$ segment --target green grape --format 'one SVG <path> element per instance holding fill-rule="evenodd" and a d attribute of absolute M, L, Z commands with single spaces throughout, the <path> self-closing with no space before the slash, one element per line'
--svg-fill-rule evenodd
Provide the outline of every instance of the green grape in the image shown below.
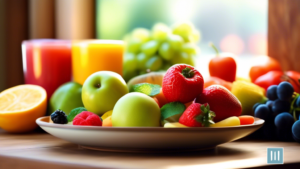
<path fill-rule="evenodd" d="M 171 31 L 168 26 L 162 23 L 158 23 L 154 25 L 152 29 L 152 38 L 155 40 L 157 40 L 161 42 L 166 40 Z"/>
<path fill-rule="evenodd" d="M 135 70 L 136 70 L 138 63 L 137 65 L 137 60 L 134 54 L 130 53 L 126 53 L 124 57 L 124 61 L 123 63 L 124 69 L 129 71 L 130 72 L 134 71 Z"/>
<path fill-rule="evenodd" d="M 127 45 L 127 50 L 128 52 L 137 54 L 140 50 L 141 44 L 142 46 L 142 42 L 141 40 L 137 38 L 134 38 L 130 40 L 129 41 Z"/>
<path fill-rule="evenodd" d="M 142 52 L 149 56 L 151 56 L 155 54 L 157 52 L 159 45 L 158 41 L 153 40 L 151 41 L 150 41 L 142 45 L 141 50 Z"/>
<path fill-rule="evenodd" d="M 181 36 L 177 35 L 171 35 L 168 37 L 168 41 L 173 49 L 177 51 L 179 51 L 184 43 L 184 42 Z"/>
<path fill-rule="evenodd" d="M 163 59 L 167 60 L 171 60 L 174 55 L 174 52 L 169 43 L 165 42 L 160 46 L 159 50 L 159 54 Z"/>
<path fill-rule="evenodd" d="M 187 42 L 188 39 L 189 41 L 189 36 L 192 35 L 193 29 L 193 25 L 190 23 L 180 23 L 182 24 L 178 24 L 174 26 L 173 30 L 173 34 L 179 35 Z"/>
<path fill-rule="evenodd" d="M 191 38 L 193 43 L 195 43 L 199 41 L 201 37 L 201 35 L 199 31 L 197 30 L 193 30 L 192 35 L 191 37 L 193 38 Z"/>
<path fill-rule="evenodd" d="M 149 69 L 151 70 L 149 71 L 156 71 L 160 69 L 162 65 L 163 61 L 161 58 L 162 57 L 156 56 L 154 56 L 150 58 L 146 63 L 146 68 Z"/>
<path fill-rule="evenodd" d="M 193 55 L 189 55 L 190 59 L 190 62 L 186 64 L 188 64 L 195 67 L 196 65 L 195 64 L 196 60 L 195 62 L 195 56 Z"/>
<path fill-rule="evenodd" d="M 147 61 L 148 61 L 151 56 L 147 55 L 143 53 L 139 53 L 137 56 L 137 68 L 140 70 L 146 70 L 146 66 L 145 66 Z"/>
<path fill-rule="evenodd" d="M 197 50 L 195 46 L 196 45 L 194 45 L 190 43 L 186 43 L 182 46 L 181 51 L 189 54 L 197 54 Z"/>
<path fill-rule="evenodd" d="M 148 29 L 142 28 L 137 28 L 133 30 L 132 35 L 133 38 L 137 38 L 141 40 L 142 42 L 146 42 L 150 40 L 150 31 Z"/>
<path fill-rule="evenodd" d="M 171 63 L 174 64 L 190 64 L 192 63 L 191 58 L 192 60 L 192 56 L 184 52 L 181 52 L 179 53 L 172 58 Z"/>

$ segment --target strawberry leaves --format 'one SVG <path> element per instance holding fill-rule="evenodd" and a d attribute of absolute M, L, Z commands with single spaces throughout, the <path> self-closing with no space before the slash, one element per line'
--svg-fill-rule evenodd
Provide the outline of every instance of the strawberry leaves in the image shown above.
<path fill-rule="evenodd" d="M 183 69 L 182 72 L 183 76 L 187 78 L 193 78 L 195 74 L 195 71 L 188 67 L 187 67 Z"/>
<path fill-rule="evenodd" d="M 214 124 L 213 119 L 215 117 L 215 113 L 212 111 L 210 111 L 210 106 L 208 104 L 204 104 L 200 106 L 201 112 L 201 114 L 197 116 L 196 116 L 195 120 L 201 123 L 203 125 L 201 126 L 208 127 L 212 124 Z"/>
<path fill-rule="evenodd" d="M 137 84 L 132 87 L 132 92 L 138 92 L 143 93 L 149 96 L 151 96 L 151 97 L 156 95 L 160 93 L 161 87 L 162 86 L 148 83 L 139 83 L 141 84 Z"/>

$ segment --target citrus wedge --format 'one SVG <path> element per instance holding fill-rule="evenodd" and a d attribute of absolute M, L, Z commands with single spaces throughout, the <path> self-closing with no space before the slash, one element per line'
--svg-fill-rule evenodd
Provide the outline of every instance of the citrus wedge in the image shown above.
<path fill-rule="evenodd" d="M 46 92 L 42 87 L 34 85 L 20 85 L 5 90 L 0 93 L 0 127 L 5 130 L 9 132 L 17 133 L 21 133 L 30 131 L 34 130 L 37 126 L 35 120 L 40 117 L 44 116 L 46 114 L 47 102 L 47 96 Z"/>

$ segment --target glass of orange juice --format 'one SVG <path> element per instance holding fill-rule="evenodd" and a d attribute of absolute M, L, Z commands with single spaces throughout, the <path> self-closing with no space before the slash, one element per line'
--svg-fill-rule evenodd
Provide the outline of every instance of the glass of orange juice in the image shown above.
<path fill-rule="evenodd" d="M 83 40 L 81 41 L 74 41 L 72 44 L 72 66 L 73 80 L 78 83 L 83 84 L 86 79 L 92 74 L 98 71 L 112 71 L 117 73 L 122 76 L 123 58 L 124 48 L 124 42 L 120 40 Z"/>

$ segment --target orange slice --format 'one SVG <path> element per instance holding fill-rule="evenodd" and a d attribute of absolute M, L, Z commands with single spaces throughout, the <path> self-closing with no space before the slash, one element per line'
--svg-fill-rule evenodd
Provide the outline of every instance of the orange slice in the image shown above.
<path fill-rule="evenodd" d="M 30 131 L 34 130 L 37 126 L 35 120 L 40 117 L 44 116 L 46 114 L 47 102 L 47 95 L 45 89 L 39 86 L 33 85 L 20 85 L 5 90 L 0 93 L 0 127 L 5 130 L 9 132 L 17 133 L 21 133 Z"/>

